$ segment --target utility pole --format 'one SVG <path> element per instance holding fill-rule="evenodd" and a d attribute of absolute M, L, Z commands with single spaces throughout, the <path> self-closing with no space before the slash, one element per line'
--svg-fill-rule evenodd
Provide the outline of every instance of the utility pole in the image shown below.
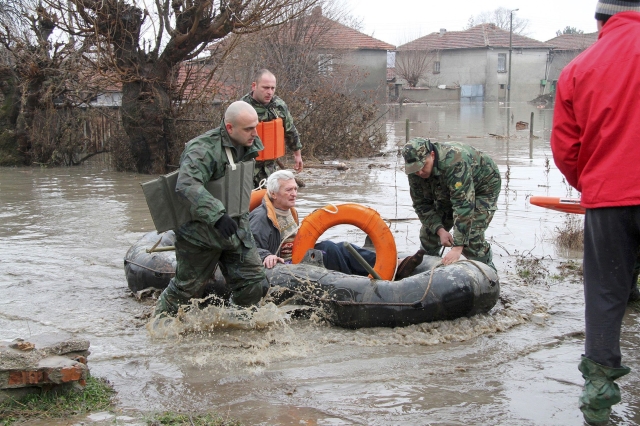
<path fill-rule="evenodd" d="M 510 11 L 510 27 L 509 50 L 509 58 L 508 73 L 507 96 L 507 107 L 509 108 L 511 107 L 510 102 L 511 78 L 511 71 L 512 49 L 512 44 L 513 22 L 513 13 L 520 9 L 515 9 Z"/>

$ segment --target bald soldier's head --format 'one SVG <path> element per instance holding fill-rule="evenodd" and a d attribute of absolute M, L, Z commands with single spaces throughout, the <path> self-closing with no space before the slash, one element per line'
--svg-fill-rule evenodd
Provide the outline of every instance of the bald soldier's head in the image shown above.
<path fill-rule="evenodd" d="M 225 113 L 225 127 L 230 137 L 235 144 L 241 145 L 247 147 L 251 146 L 257 134 L 256 128 L 258 124 L 258 117 L 254 107 L 243 101 L 235 101 L 227 109 Z"/>

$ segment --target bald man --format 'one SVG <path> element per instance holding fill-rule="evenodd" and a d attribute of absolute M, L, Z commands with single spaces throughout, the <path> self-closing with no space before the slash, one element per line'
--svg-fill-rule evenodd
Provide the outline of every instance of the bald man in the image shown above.
<path fill-rule="evenodd" d="M 275 95 L 276 85 L 276 76 L 267 69 L 260 69 L 255 75 L 251 87 L 251 91 L 240 99 L 246 102 L 253 106 L 257 113 L 260 122 L 266 122 L 281 118 L 283 123 L 286 148 L 293 154 L 294 162 L 294 170 L 300 173 L 303 169 L 303 162 L 301 152 L 302 145 L 300 141 L 299 133 L 294 124 L 292 116 L 286 104 L 282 99 Z M 256 166 L 254 176 L 254 185 L 257 187 L 261 181 L 277 170 L 276 163 L 273 159 L 265 161 L 256 162 Z"/>
<path fill-rule="evenodd" d="M 258 303 L 268 288 L 263 268 L 249 227 L 248 210 L 235 217 L 231 217 L 222 201 L 214 197 L 204 186 L 210 181 L 220 179 L 229 173 L 227 165 L 248 161 L 254 160 L 263 147 L 257 135 L 258 116 L 253 107 L 246 102 L 238 101 L 230 105 L 220 126 L 201 135 L 188 142 L 181 156 L 176 191 L 189 206 L 194 219 L 181 225 L 175 230 L 176 236 L 175 246 L 177 263 L 176 274 L 160 297 L 156 306 L 155 315 L 172 315 L 176 313 L 180 305 L 188 304 L 190 299 L 202 297 L 207 282 L 218 264 L 232 292 L 232 301 L 242 307 Z M 252 179 L 245 183 L 250 191 L 252 187 Z M 233 187 L 231 191 L 243 191 L 242 187 Z"/>

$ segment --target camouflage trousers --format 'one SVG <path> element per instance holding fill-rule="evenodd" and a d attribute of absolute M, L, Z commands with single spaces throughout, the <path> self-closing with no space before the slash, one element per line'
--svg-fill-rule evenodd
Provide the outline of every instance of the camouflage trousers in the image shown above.
<path fill-rule="evenodd" d="M 271 174 L 278 170 L 277 164 L 275 160 L 269 160 L 267 161 L 256 161 L 254 169 L 254 188 L 258 187 L 263 179 L 267 179 Z"/>
<path fill-rule="evenodd" d="M 258 302 L 268 290 L 269 285 L 266 279 L 263 266 L 254 244 L 251 248 L 247 248 L 240 239 L 235 235 L 209 247 L 204 247 L 191 243 L 176 233 L 176 240 L 175 244 L 177 264 L 175 276 L 161 295 L 156 306 L 155 315 L 165 312 L 169 314 L 176 314 L 180 305 L 188 304 L 190 299 L 202 297 L 207 283 L 214 273 L 217 264 L 221 267 L 221 271 L 232 294 L 233 303 L 243 306 L 249 306 Z M 247 231 L 240 228 L 239 233 Z"/>
<path fill-rule="evenodd" d="M 496 209 L 497 200 L 500 189 L 498 185 L 497 191 L 493 194 L 489 196 L 476 196 L 476 204 L 473 216 L 473 222 L 471 226 L 468 245 L 464 246 L 462 253 L 467 259 L 479 261 L 486 264 L 495 270 L 496 268 L 492 261 L 492 252 L 490 244 L 485 240 L 485 232 L 492 220 Z M 420 232 L 420 240 L 422 247 L 428 255 L 435 256 L 440 256 L 441 245 L 439 236 L 431 232 L 423 225 Z M 446 230 L 450 230 L 453 226 L 453 210 L 449 210 L 441 212 L 442 224 Z"/>

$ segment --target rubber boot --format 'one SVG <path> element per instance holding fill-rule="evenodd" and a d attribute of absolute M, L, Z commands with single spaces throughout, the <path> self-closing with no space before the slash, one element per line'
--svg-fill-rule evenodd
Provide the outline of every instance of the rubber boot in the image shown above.
<path fill-rule="evenodd" d="M 622 366 L 617 368 L 604 366 L 593 361 L 583 356 L 578 368 L 582 374 L 585 381 L 582 394 L 579 400 L 584 419 L 589 425 L 604 425 L 608 423 L 611 411 L 611 407 L 621 401 L 620 391 L 618 385 L 613 381 L 631 372 L 628 367 Z"/>
<path fill-rule="evenodd" d="M 159 315 L 166 316 L 175 316 L 178 311 L 179 306 L 184 304 L 188 304 L 189 299 L 181 296 L 173 289 L 172 282 L 174 281 L 171 281 L 168 287 L 164 289 L 159 298 L 156 304 L 154 313 L 154 317 Z"/>
<path fill-rule="evenodd" d="M 410 276 L 417 266 L 421 264 L 426 253 L 423 249 L 419 249 L 415 254 L 406 258 L 401 261 L 399 265 L 396 273 L 395 280 L 398 281 L 407 277 Z"/>

